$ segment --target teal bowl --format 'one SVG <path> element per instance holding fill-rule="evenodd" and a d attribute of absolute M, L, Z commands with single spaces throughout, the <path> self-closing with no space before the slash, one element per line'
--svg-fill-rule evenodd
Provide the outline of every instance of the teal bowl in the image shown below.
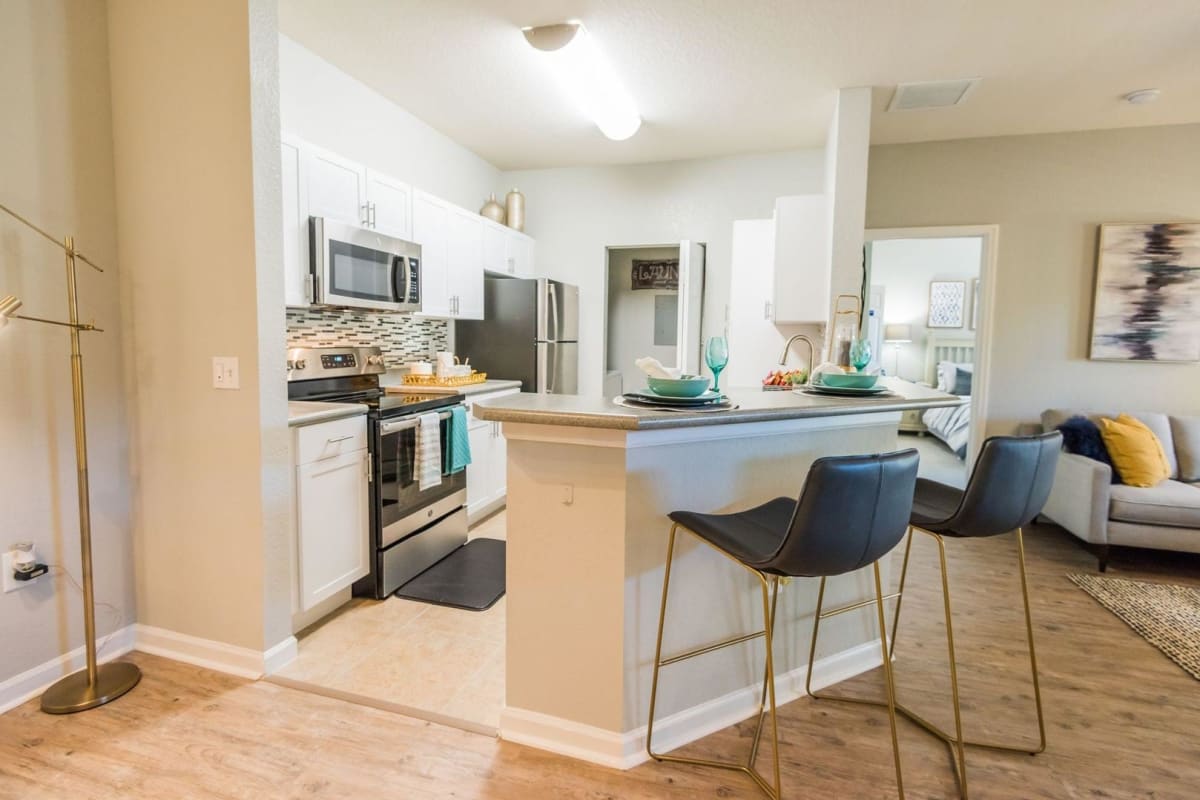
<path fill-rule="evenodd" d="M 677 379 L 668 379 L 648 377 L 648 384 L 650 389 L 657 394 L 668 397 L 683 398 L 698 397 L 708 390 L 711 381 L 708 377 L 696 376 L 684 376 Z"/>
<path fill-rule="evenodd" d="M 821 373 L 820 380 L 824 385 L 834 388 L 868 389 L 874 387 L 877 381 L 877 376 L 873 374 L 866 374 L 850 373 L 846 374 L 828 373 Z"/>

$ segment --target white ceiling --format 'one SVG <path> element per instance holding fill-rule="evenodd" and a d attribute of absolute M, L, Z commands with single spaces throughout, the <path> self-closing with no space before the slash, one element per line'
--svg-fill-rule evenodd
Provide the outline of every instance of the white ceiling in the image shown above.
<path fill-rule="evenodd" d="M 836 87 L 875 86 L 873 143 L 887 143 L 1200 121 L 1200 0 L 572 0 L 280 0 L 281 31 L 502 169 L 659 161 L 821 145 L 824 139 Z M 518 28 L 570 19 L 581 18 L 629 88 L 645 120 L 641 131 L 625 142 L 610 142 L 566 100 Z M 885 113 L 895 83 L 966 77 L 984 79 L 962 107 L 929 111 Z M 1121 94 L 1145 87 L 1161 87 L 1162 99 L 1142 107 L 1122 103 Z"/>

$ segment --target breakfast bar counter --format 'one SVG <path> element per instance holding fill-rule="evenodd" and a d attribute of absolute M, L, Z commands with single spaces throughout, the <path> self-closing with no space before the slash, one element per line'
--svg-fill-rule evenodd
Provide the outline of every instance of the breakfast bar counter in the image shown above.
<path fill-rule="evenodd" d="M 898 450 L 898 425 L 904 409 L 957 405 L 958 397 L 894 380 L 889 396 L 844 398 L 749 390 L 728 392 L 738 409 L 716 412 L 657 411 L 616 406 L 611 398 L 520 394 L 475 404 L 474 415 L 501 423 L 507 443 L 507 563 L 506 700 L 500 726 L 500 737 L 617 768 L 629 768 L 647 759 L 644 741 L 671 510 L 730 513 L 782 496 L 797 498 L 811 462 L 823 456 Z M 668 750 L 754 715 L 764 667 L 762 640 L 757 639 L 663 668 L 655 730 L 656 750 Z M 761 601 L 756 579 L 709 547 L 682 536 L 674 563 L 664 656 L 761 629 Z M 794 580 L 781 588 L 775 650 L 779 702 L 802 696 L 818 581 Z M 869 607 L 823 622 L 813 686 L 829 685 L 879 665 L 878 633 Z M 873 581 L 862 571 L 830 579 L 826 602 L 840 605 L 873 597 Z"/>

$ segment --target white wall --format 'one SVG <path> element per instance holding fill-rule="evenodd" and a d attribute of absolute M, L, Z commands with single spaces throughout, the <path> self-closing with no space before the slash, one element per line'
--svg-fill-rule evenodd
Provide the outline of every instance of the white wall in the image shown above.
<path fill-rule="evenodd" d="M 970 328 L 972 308 L 972 280 L 979 277 L 982 251 L 982 239 L 975 237 L 933 239 L 899 239 L 875 241 L 871 245 L 871 285 L 885 287 L 883 324 L 909 324 L 912 330 L 912 343 L 899 345 L 899 372 L 896 371 L 897 355 L 895 345 L 884 344 L 881 363 L 888 372 L 913 381 L 926 380 L 925 370 L 926 350 L 930 336 L 963 340 L 973 340 L 976 332 Z M 927 329 L 930 281 L 959 280 L 965 283 L 964 327 L 957 329 Z"/>
<path fill-rule="evenodd" d="M 657 260 L 678 259 L 680 255 L 679 247 L 618 249 L 610 251 L 609 260 L 607 335 L 607 360 L 606 371 L 618 371 L 622 373 L 624 392 L 644 388 L 645 376 L 634 364 L 639 357 L 652 356 L 668 367 L 677 364 L 677 345 L 666 346 L 654 344 L 656 296 L 670 296 L 678 303 L 678 291 L 654 290 L 632 290 L 631 285 L 632 260 Z"/>
<path fill-rule="evenodd" d="M 527 198 L 527 231 L 537 239 L 537 266 L 539 274 L 581 286 L 580 394 L 600 394 L 604 362 L 604 324 L 606 247 L 673 243 L 685 239 L 706 243 L 706 295 L 703 326 L 705 336 L 723 333 L 729 291 L 732 224 L 735 219 L 771 217 L 777 196 L 823 191 L 824 150 L 813 149 L 723 158 L 649 164 L 519 171 L 504 173 L 501 188 L 519 187 Z M 778 354 L 761 354 L 761 371 L 765 375 Z"/>
<path fill-rule="evenodd" d="M 871 148 L 867 227 L 876 228 L 997 223 L 999 230 L 990 387 L 988 433 L 1009 432 L 1022 422 L 1036 421 L 1045 407 L 1067 406 L 1109 410 L 1148 408 L 1183 414 L 1200 414 L 1196 392 L 1200 379 L 1200 365 L 1089 361 L 1088 356 L 1098 224 L 1108 222 L 1196 220 L 1200 215 L 1200 125 L 1171 126 L 881 146 Z"/>
<path fill-rule="evenodd" d="M 73 0 L 9 0 L 0 7 L 0 104 L 0 201 L 55 235 L 74 234 L 79 247 L 108 270 L 102 275 L 80 265 L 79 284 L 81 314 L 105 329 L 103 334 L 85 334 L 83 345 L 88 422 L 96 598 L 116 609 L 98 608 L 97 624 L 100 637 L 133 621 L 135 613 L 126 409 L 124 401 L 119 259 L 116 244 L 108 56 L 104 3 Z M 68 333 L 62 329 L 15 320 L 0 332 L 0 370 L 6 385 L 0 393 L 0 490 L 0 551 L 20 540 L 33 540 L 45 561 L 63 565 L 78 581 L 80 577 L 78 525 Z M 60 576 L 12 594 L 0 595 L 0 682 L 84 644 L 81 596 Z M 23 313 L 57 319 L 67 316 L 62 251 L 0 214 L 0 295 L 12 293 L 24 299 Z"/>
<path fill-rule="evenodd" d="M 497 168 L 286 36 L 279 35 L 280 111 L 282 129 L 317 145 L 374 168 L 467 209 L 478 210 L 501 182 Z"/>
<path fill-rule="evenodd" d="M 289 501 L 280 194 L 274 0 L 243 0 L 214 4 L 199 0 L 176 0 L 167 4 L 112 0 L 108 4 L 118 240 L 129 330 L 127 343 L 135 377 L 133 432 L 139 623 L 262 652 L 290 634 L 287 510 Z M 224 391 L 211 387 L 211 356 L 240 358 L 240 390 Z"/>

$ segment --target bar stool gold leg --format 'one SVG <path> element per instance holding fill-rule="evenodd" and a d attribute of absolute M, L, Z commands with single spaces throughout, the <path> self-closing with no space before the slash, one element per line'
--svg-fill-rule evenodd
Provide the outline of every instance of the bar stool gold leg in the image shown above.
<path fill-rule="evenodd" d="M 1019 566 L 1023 599 L 1035 703 L 1039 735 L 1039 745 L 1036 750 L 1030 751 L 1030 755 L 1036 755 L 1045 751 L 1047 742 L 1034 640 L 1034 636 L 1023 539 L 1023 530 L 1019 527 L 1016 532 L 1017 538 Z"/>
<path fill-rule="evenodd" d="M 896 705 L 894 679 L 890 655 L 884 608 L 884 596 L 879 565 L 877 560 L 874 565 L 874 576 L 876 591 L 876 607 L 881 636 L 882 661 L 885 678 L 887 702 L 895 766 L 898 795 L 900 800 L 904 800 L 904 793 L 901 762 L 898 738 Z M 811 673 L 811 660 L 809 672 Z"/>
<path fill-rule="evenodd" d="M 962 800 L 968 800 L 968 791 L 960 699 L 952 621 L 952 612 L 947 563 L 943 537 L 924 531 L 933 537 L 938 545 L 948 651 L 955 729 L 955 736 L 951 746 L 956 754 L 956 768 Z"/>
<path fill-rule="evenodd" d="M 896 606 L 894 610 L 890 650 L 890 658 L 895 659 L 894 651 L 898 634 L 898 627 L 900 619 L 901 608 L 914 535 L 914 531 L 911 525 L 908 529 L 901 573 L 896 598 L 897 596 Z"/>
<path fill-rule="evenodd" d="M 715 644 L 698 648 L 664 660 L 661 655 L 671 571 L 675 548 L 678 525 L 674 524 L 670 532 L 655 653 L 646 744 L 647 754 L 656 761 L 740 771 L 750 777 L 771 800 L 780 800 L 781 788 L 781 776 L 773 654 L 773 630 L 779 580 L 749 568 L 732 556 L 719 548 L 713 548 L 751 573 L 760 581 L 764 618 L 764 631 L 731 638 Z M 766 645 L 766 658 L 763 699 L 760 704 L 750 758 L 746 763 L 727 762 L 679 757 L 654 752 L 652 742 L 659 675 L 661 667 L 732 645 L 749 641 L 763 635 Z M 768 703 L 772 729 L 774 787 L 754 767 L 767 709 L 762 707 Z"/>

